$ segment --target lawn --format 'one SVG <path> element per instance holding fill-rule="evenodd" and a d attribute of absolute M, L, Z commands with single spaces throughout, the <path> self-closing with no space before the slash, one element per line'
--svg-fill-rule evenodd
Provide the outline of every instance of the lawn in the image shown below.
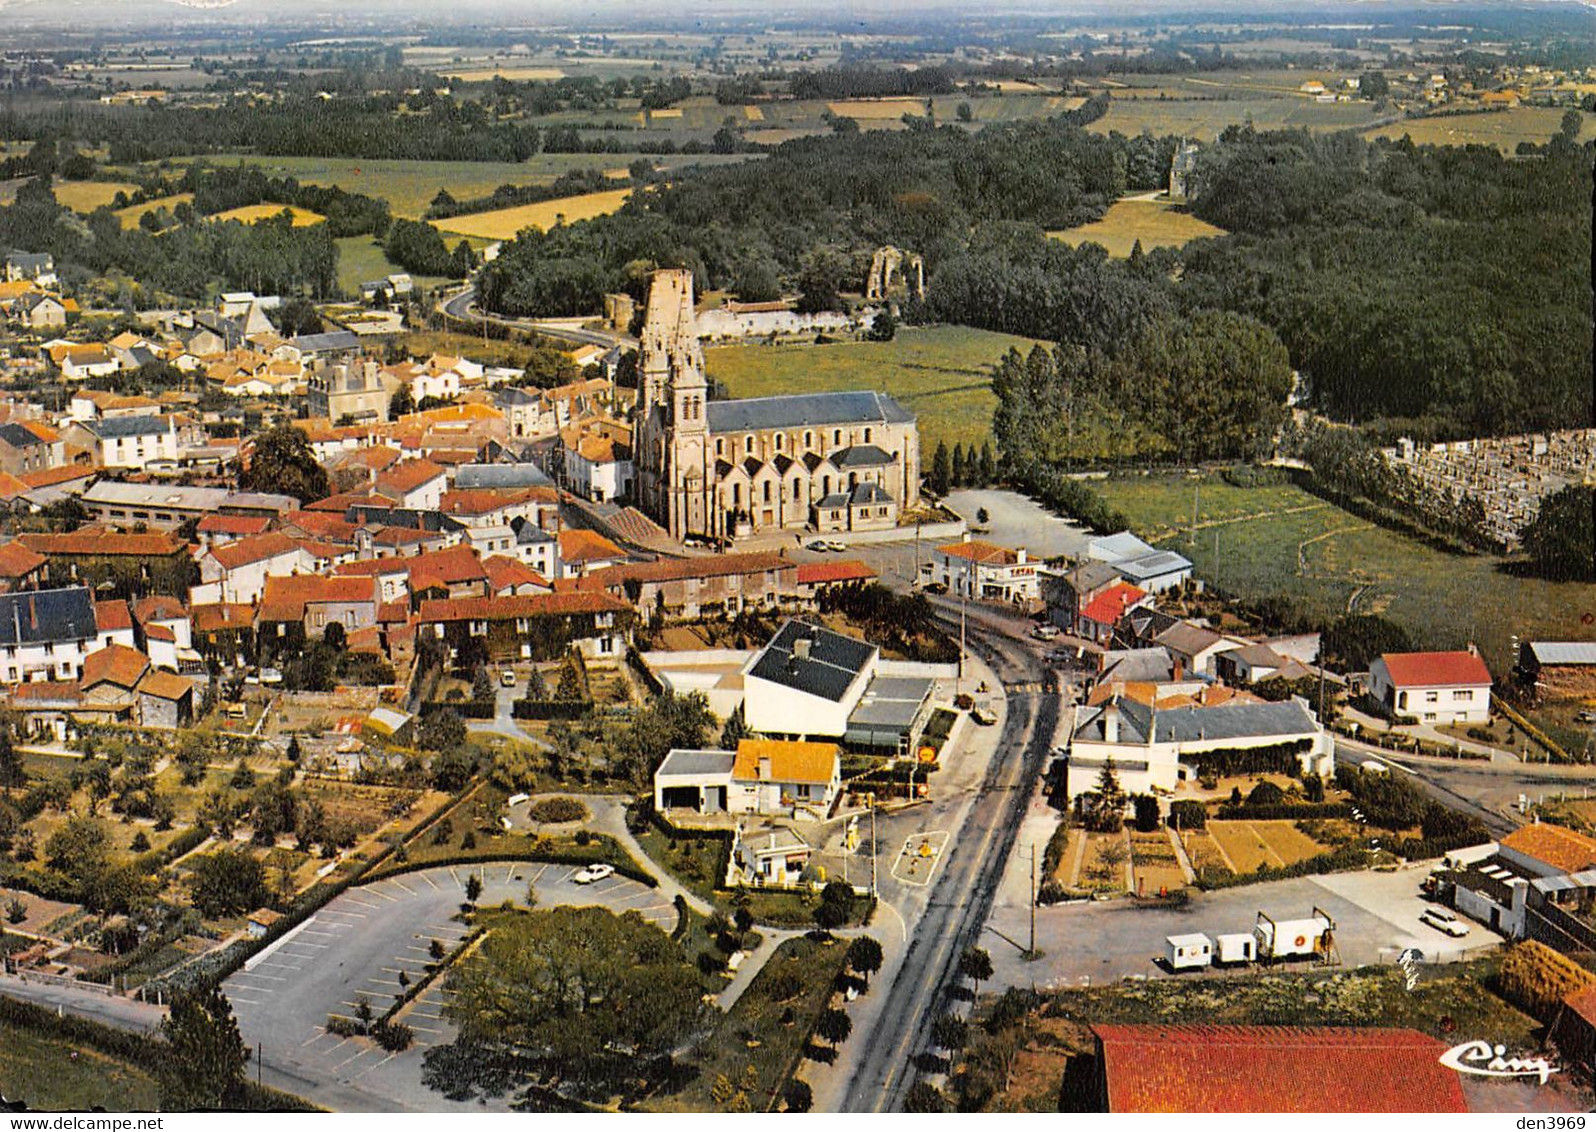
<path fill-rule="evenodd" d="M 860 389 L 886 391 L 919 416 L 923 462 L 928 462 L 938 443 L 977 445 L 989 439 L 996 398 L 990 388 L 991 367 L 1011 348 L 1030 350 L 1034 340 L 960 327 L 903 328 L 892 342 L 840 342 L 823 345 L 736 345 L 706 349 L 708 375 L 726 383 L 731 396 L 741 398 L 791 393 Z"/>
<path fill-rule="evenodd" d="M 1069 230 L 1050 232 L 1049 236 L 1075 246 L 1090 242 L 1103 246 L 1113 258 L 1129 257 L 1135 243 L 1139 240 L 1145 252 L 1157 247 L 1180 247 L 1192 240 L 1226 235 L 1224 230 L 1199 219 L 1165 201 L 1141 199 L 1124 199 L 1116 202 L 1101 219 Z"/>
<path fill-rule="evenodd" d="M 154 1080 L 143 1070 L 88 1048 L 77 1048 L 55 1038 L 45 1037 L 27 1028 L 8 1024 L 4 1040 L 0 1042 L 0 1091 L 8 1101 L 25 1103 L 31 1111 L 156 1111 L 160 1093 Z"/>
<path fill-rule="evenodd" d="M 244 206 L 216 214 L 210 218 L 217 221 L 235 220 L 248 224 L 264 218 L 274 217 L 286 210 L 291 213 L 293 227 L 307 227 L 324 222 L 326 217 L 307 209 L 272 203 L 263 203 L 254 205 Z"/>
<path fill-rule="evenodd" d="M 246 164 L 258 167 L 271 176 L 292 177 L 306 184 L 335 185 L 352 192 L 387 200 L 395 217 L 420 218 L 441 188 L 460 201 L 488 196 L 500 185 L 550 184 L 564 172 L 589 169 L 623 169 L 642 154 L 541 154 L 522 162 L 416 161 L 381 159 L 262 156 L 234 153 L 207 156 L 204 160 L 215 166 Z M 672 170 L 697 164 L 718 164 L 747 159 L 742 156 L 701 155 L 646 156 L 655 167 Z M 178 158 L 172 163 L 181 165 L 199 158 Z"/>
<path fill-rule="evenodd" d="M 491 239 L 511 239 L 528 226 L 546 230 L 560 223 L 574 223 L 613 213 L 623 205 L 632 192 L 629 188 L 596 192 L 485 212 L 453 217 L 437 223 L 451 235 L 476 236 Z"/>
<path fill-rule="evenodd" d="M 1262 840 L 1248 822 L 1212 821 L 1207 824 L 1206 832 L 1223 851 L 1234 872 L 1240 875 L 1251 874 L 1262 864 L 1278 865 L 1278 861 L 1268 853 Z"/>
<path fill-rule="evenodd" d="M 1403 625 L 1420 648 L 1457 649 L 1475 640 L 1494 672 L 1510 669 L 1511 638 L 1564 639 L 1581 636 L 1578 617 L 1596 604 L 1596 590 L 1587 585 L 1517 577 L 1502 570 L 1499 558 L 1448 554 L 1402 534 L 1377 527 L 1290 484 L 1250 488 L 1235 488 L 1214 475 L 1201 476 L 1114 477 L 1094 484 L 1112 506 L 1124 511 L 1137 535 L 1192 558 L 1199 578 L 1244 599 L 1283 594 L 1299 601 L 1311 612 L 1328 620 L 1349 611 L 1382 614 Z M 1199 489 L 1197 544 L 1190 542 L 1194 489 Z"/>
<path fill-rule="evenodd" d="M 1327 848 L 1300 831 L 1292 820 L 1210 821 L 1206 831 L 1224 850 L 1236 872 L 1244 875 L 1255 871 L 1262 863 L 1274 868 L 1285 867 L 1326 852 Z"/>
<path fill-rule="evenodd" d="M 371 280 L 383 279 L 390 274 L 402 272 L 404 268 L 389 261 L 382 247 L 368 235 L 357 235 L 335 239 L 339 251 L 338 280 L 340 287 L 346 294 L 357 294 L 362 283 Z M 432 288 L 451 281 L 443 277 L 412 276 L 413 285 L 422 289 Z"/>
<path fill-rule="evenodd" d="M 847 942 L 839 939 L 824 944 L 800 937 L 781 944 L 745 992 L 693 1052 L 682 1060 L 699 1071 L 681 1092 L 649 1098 L 643 1105 L 646 1110 L 684 1112 L 769 1111 L 796 1066 L 816 1019 L 832 997 L 834 981 L 846 960 Z"/>
<path fill-rule="evenodd" d="M 1397 122 L 1368 131 L 1365 136 L 1395 138 L 1410 137 L 1414 143 L 1463 146 L 1475 144 L 1493 146 L 1510 155 L 1521 140 L 1543 145 L 1559 131 L 1565 108 L 1520 106 L 1506 110 L 1463 114 L 1444 114 Z M 1585 112 L 1579 140 L 1583 142 L 1596 136 L 1596 116 Z"/>
<path fill-rule="evenodd" d="M 119 192 L 134 193 L 139 186 L 130 183 L 99 181 L 57 181 L 53 186 L 53 192 L 59 204 L 76 212 L 86 214 L 112 203 Z"/>

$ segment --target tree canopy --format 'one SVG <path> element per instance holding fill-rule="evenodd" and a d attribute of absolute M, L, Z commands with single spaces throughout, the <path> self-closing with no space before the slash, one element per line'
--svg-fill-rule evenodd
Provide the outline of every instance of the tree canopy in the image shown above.
<path fill-rule="evenodd" d="M 248 465 L 240 474 L 239 481 L 241 490 L 285 494 L 299 499 L 302 504 L 325 498 L 328 493 L 328 480 L 326 472 L 317 459 L 303 430 L 294 425 L 283 424 L 266 431 L 256 438 Z"/>

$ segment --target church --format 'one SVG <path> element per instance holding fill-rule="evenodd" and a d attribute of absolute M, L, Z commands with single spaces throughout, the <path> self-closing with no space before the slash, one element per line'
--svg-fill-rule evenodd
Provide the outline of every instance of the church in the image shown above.
<path fill-rule="evenodd" d="M 676 538 L 740 539 L 774 531 L 845 532 L 891 528 L 919 502 L 919 441 L 916 417 L 889 395 L 877 392 L 804 393 L 742 400 L 710 401 L 694 310 L 692 273 L 676 269 L 657 271 L 652 278 L 639 352 L 639 397 L 634 422 L 635 490 L 639 506 Z"/>

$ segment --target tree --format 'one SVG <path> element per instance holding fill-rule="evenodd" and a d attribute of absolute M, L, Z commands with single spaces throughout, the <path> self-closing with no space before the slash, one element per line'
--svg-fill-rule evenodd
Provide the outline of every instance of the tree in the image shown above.
<path fill-rule="evenodd" d="M 955 115 L 957 120 L 962 123 L 969 123 L 973 121 L 973 111 L 970 102 L 960 101 L 955 108 Z"/>
<path fill-rule="evenodd" d="M 435 751 L 447 751 L 461 746 L 466 742 L 467 728 L 460 716 L 451 708 L 443 708 L 434 711 L 423 717 L 417 733 L 417 742 L 423 748 Z"/>
<path fill-rule="evenodd" d="M 829 1008 L 824 1010 L 817 1021 L 816 1034 L 830 1043 L 833 1049 L 848 1039 L 852 1031 L 852 1021 L 845 1011 L 835 1008 Z"/>
<path fill-rule="evenodd" d="M 700 978 L 675 941 L 634 913 L 618 916 L 597 907 L 560 907 L 528 914 L 496 927 L 450 977 L 456 998 L 445 1009 L 459 1027 L 463 1041 L 541 1051 L 557 1065 L 628 1072 L 640 1061 L 672 1051 L 697 1023 L 702 1011 Z"/>
<path fill-rule="evenodd" d="M 276 321 L 279 333 L 284 337 L 291 338 L 303 335 L 319 334 L 324 331 L 324 325 L 314 306 L 308 299 L 301 297 L 294 297 L 283 302 L 277 311 Z"/>
<path fill-rule="evenodd" d="M 247 1053 L 228 1000 L 215 986 L 207 990 L 175 994 L 169 1015 L 160 1026 L 169 1046 L 160 1060 L 161 1109 L 172 1111 L 240 1109 Z"/>
<path fill-rule="evenodd" d="M 1157 798 L 1147 794 L 1138 794 L 1133 797 L 1134 815 L 1134 824 L 1139 832 L 1150 832 L 1158 828 L 1159 820 L 1159 806 Z"/>
<path fill-rule="evenodd" d="M 283 424 L 262 433 L 256 440 L 247 466 L 239 475 L 240 488 L 247 491 L 285 494 L 307 503 L 325 498 L 329 492 L 327 475 L 312 450 L 305 432 L 294 425 Z"/>
<path fill-rule="evenodd" d="M 747 736 L 746 722 L 742 705 L 740 703 L 727 718 L 721 733 L 719 742 L 722 749 L 729 750 L 735 750 L 739 742 Z"/>
<path fill-rule="evenodd" d="M 784 1092 L 784 1104 L 786 1112 L 805 1113 L 811 1111 L 813 1104 L 813 1096 L 812 1087 L 806 1082 L 796 1077 L 789 1079 Z"/>
<path fill-rule="evenodd" d="M 347 648 L 347 635 L 342 622 L 332 621 L 324 628 L 322 642 L 330 649 L 340 653 Z"/>
<path fill-rule="evenodd" d="M 1596 485 L 1570 485 L 1543 499 L 1535 516 L 1521 532 L 1524 550 L 1537 573 L 1549 579 L 1564 581 L 1596 581 Z"/>
<path fill-rule="evenodd" d="M 889 342 L 894 339 L 898 328 L 898 319 L 889 306 L 883 306 L 872 321 L 868 336 L 870 340 L 880 342 Z"/>
<path fill-rule="evenodd" d="M 945 1013 L 934 1019 L 932 1031 L 932 1040 L 939 1048 L 954 1051 L 964 1048 L 968 1035 L 968 1025 L 965 1020 L 954 1014 Z"/>
<path fill-rule="evenodd" d="M 1382 653 L 1412 651 L 1412 641 L 1404 628 L 1380 615 L 1357 614 L 1340 617 L 1323 634 L 1321 646 L 1325 663 L 1344 672 L 1367 671 L 1370 663 Z"/>
<path fill-rule="evenodd" d="M 248 853 L 235 849 L 224 849 L 198 858 L 193 865 L 192 891 L 194 904 L 205 916 L 214 918 L 238 914 L 260 907 L 267 899 L 264 865 Z"/>
<path fill-rule="evenodd" d="M 1126 799 L 1117 774 L 1117 768 L 1111 755 L 1104 763 L 1099 772 L 1096 788 L 1089 802 L 1088 825 L 1094 830 L 1100 832 L 1117 832 L 1122 826 Z"/>
<path fill-rule="evenodd" d="M 951 482 L 953 486 L 965 486 L 968 482 L 968 472 L 966 459 L 962 443 L 956 443 L 951 457 Z"/>
<path fill-rule="evenodd" d="M 939 442 L 933 456 L 931 471 L 927 486 L 931 493 L 940 496 L 946 496 L 954 480 L 951 456 L 944 440 Z"/>
<path fill-rule="evenodd" d="M 10 726 L 0 725 L 0 787 L 19 787 L 25 785 L 27 777 L 22 757 L 14 746 Z"/>
<path fill-rule="evenodd" d="M 989 953 L 983 948 L 972 946 L 967 948 L 961 953 L 958 965 L 959 975 L 968 978 L 974 983 L 974 992 L 978 997 L 980 984 L 993 976 L 994 970 Z"/>
<path fill-rule="evenodd" d="M 852 888 L 847 884 L 840 881 L 829 881 L 822 890 L 820 902 L 814 910 L 813 915 L 818 927 L 823 931 L 829 932 L 849 922 L 853 917 L 853 906 L 854 896 Z"/>
<path fill-rule="evenodd" d="M 880 970 L 884 960 L 882 945 L 871 936 L 858 936 L 849 944 L 848 961 L 850 968 L 864 976 L 868 987 L 871 975 Z"/>
<path fill-rule="evenodd" d="M 918 1080 L 910 1088 L 905 1098 L 905 1111 L 909 1113 L 947 1113 L 950 1107 L 946 1098 L 939 1089 L 928 1081 Z"/>
<path fill-rule="evenodd" d="M 990 486 L 997 481 L 997 466 L 993 450 L 990 441 L 983 441 L 980 457 L 980 482 L 982 486 Z"/>
<path fill-rule="evenodd" d="M 483 885 L 479 875 L 474 873 L 468 876 L 464 886 L 464 890 L 467 903 L 475 904 L 481 894 Z"/>

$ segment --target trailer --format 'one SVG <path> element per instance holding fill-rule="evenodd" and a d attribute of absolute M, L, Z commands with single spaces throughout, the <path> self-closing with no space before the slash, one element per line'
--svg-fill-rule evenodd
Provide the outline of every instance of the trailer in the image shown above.
<path fill-rule="evenodd" d="M 1257 957 L 1257 940 L 1253 934 L 1243 932 L 1221 934 L 1217 935 L 1214 961 L 1216 966 L 1239 966 L 1254 962 Z"/>
<path fill-rule="evenodd" d="M 1330 962 L 1333 949 L 1334 920 L 1316 906 L 1308 918 L 1277 921 L 1261 911 L 1258 912 L 1253 934 L 1257 941 L 1257 957 L 1265 961 L 1299 958 L 1318 957 L 1325 962 Z"/>
<path fill-rule="evenodd" d="M 1166 937 L 1165 961 L 1173 971 L 1206 968 L 1212 962 L 1214 950 L 1213 941 L 1204 933 L 1192 933 Z"/>

